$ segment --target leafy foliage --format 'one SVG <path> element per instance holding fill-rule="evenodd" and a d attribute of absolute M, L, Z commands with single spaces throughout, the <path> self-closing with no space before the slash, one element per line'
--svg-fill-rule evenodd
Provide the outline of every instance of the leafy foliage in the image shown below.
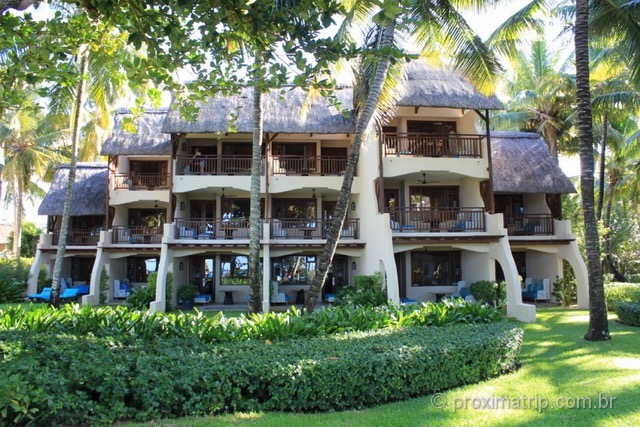
<path fill-rule="evenodd" d="M 147 287 L 133 288 L 131 293 L 126 300 L 126 304 L 134 310 L 148 310 L 150 303 L 155 301 L 156 293 L 157 272 L 150 272 L 147 279 L 148 283 Z M 171 300 L 173 293 L 173 274 L 169 272 L 166 279 L 166 310 L 171 312 Z"/>
<path fill-rule="evenodd" d="M 36 248 L 42 229 L 38 228 L 34 223 L 26 221 L 22 223 L 21 242 L 21 257 L 32 258 L 35 256 Z M 8 237 L 7 244 L 8 248 L 13 246 L 13 232 L 11 232 Z"/>
<path fill-rule="evenodd" d="M 627 325 L 632 326 L 640 327 L 640 303 L 626 302 L 619 302 L 615 307 L 615 311 L 617 315 L 620 322 Z"/>
<path fill-rule="evenodd" d="M 57 310 L 46 307 L 28 310 L 18 307 L 0 311 L 0 330 L 12 329 L 83 336 L 89 333 L 98 337 L 111 337 L 117 341 L 125 341 L 131 336 L 151 338 L 159 336 L 166 337 L 189 337 L 211 343 L 244 340 L 282 340 L 308 336 L 330 335 L 353 331 L 363 331 L 387 328 L 398 328 L 414 326 L 445 326 L 451 324 L 482 324 L 499 322 L 503 316 L 493 307 L 458 300 L 446 300 L 436 304 L 432 303 L 410 306 L 386 306 L 373 308 L 357 307 L 336 307 L 305 314 L 293 308 L 290 312 L 243 315 L 237 318 L 226 318 L 220 313 L 212 317 L 205 317 L 201 312 L 195 315 L 182 313 L 174 314 L 155 313 L 150 315 L 146 310 L 147 306 L 141 311 L 130 310 L 124 306 L 92 308 L 69 304 Z"/>
<path fill-rule="evenodd" d="M 387 294 L 381 274 L 378 272 L 373 275 L 359 275 L 355 277 L 354 285 L 343 287 L 338 293 L 336 297 L 336 304 L 346 306 L 358 306 L 373 307 L 383 305 L 387 303 Z"/>
<path fill-rule="evenodd" d="M 25 259 L 21 259 L 18 268 L 13 260 L 5 259 L 0 259 L 0 304 L 9 303 L 20 302 L 24 300 L 27 287 L 27 282 L 29 270 L 28 262 L 32 260 Z"/>
<path fill-rule="evenodd" d="M 101 272 L 99 284 L 99 293 L 100 303 L 102 304 L 106 303 L 108 295 L 109 289 L 109 277 L 105 269 L 104 266 Z"/>
<path fill-rule="evenodd" d="M 506 285 L 503 281 L 499 284 L 493 281 L 484 280 L 475 282 L 470 285 L 469 289 L 473 297 L 478 301 L 484 302 L 491 305 L 495 305 L 497 307 L 503 307 L 506 299 Z"/>
<path fill-rule="evenodd" d="M 575 303 L 577 299 L 577 286 L 574 278 L 557 278 L 553 284 L 553 290 L 550 294 L 558 300 L 563 307 L 568 307 Z"/>
<path fill-rule="evenodd" d="M 636 284 L 613 283 L 605 285 L 605 298 L 608 308 L 613 311 L 616 311 L 617 305 L 622 302 L 631 302 L 640 304 L 640 285 Z"/>
<path fill-rule="evenodd" d="M 111 338 L 75 337 L 19 331 L 0 332 L 0 395 L 9 397 L 0 401 L 0 409 L 6 420 L 17 420 L 24 424 L 37 417 L 39 423 L 74 425 L 103 425 L 126 419 L 144 421 L 157 418 L 239 411 L 322 411 L 360 408 L 404 399 L 490 378 L 514 369 L 522 342 L 522 330 L 507 323 L 488 325 L 459 325 L 442 328 L 420 327 L 352 333 L 330 337 L 302 338 L 282 343 L 257 340 L 211 345 L 193 339 L 157 337 L 143 340 L 134 337 L 117 344 Z"/>

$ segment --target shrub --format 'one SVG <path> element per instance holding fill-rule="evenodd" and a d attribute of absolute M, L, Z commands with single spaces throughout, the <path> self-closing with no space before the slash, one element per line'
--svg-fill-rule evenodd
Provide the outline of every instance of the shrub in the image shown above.
<path fill-rule="evenodd" d="M 21 259 L 19 265 L 17 266 L 14 258 L 9 259 L 0 259 L 0 304 L 9 303 L 20 302 L 24 300 L 27 287 L 27 282 L 29 270 L 28 265 L 29 260 Z"/>
<path fill-rule="evenodd" d="M 475 282 L 470 285 L 469 290 L 474 298 L 478 301 L 499 307 L 504 306 L 506 299 L 506 283 L 499 284 L 493 281 L 484 280 Z"/>
<path fill-rule="evenodd" d="M 316 336 L 388 328 L 397 328 L 413 326 L 443 326 L 459 323 L 469 324 L 498 322 L 503 319 L 501 313 L 491 306 L 477 304 L 460 300 L 445 300 L 437 304 L 431 303 L 409 306 L 384 306 L 373 308 L 351 306 L 331 308 L 303 314 L 294 308 L 289 312 L 256 314 L 229 319 L 220 314 L 208 318 L 199 313 L 195 315 L 182 313 L 174 314 L 155 313 L 150 315 L 146 310 L 134 311 L 122 306 L 93 308 L 68 304 L 57 310 L 45 306 L 27 310 L 22 307 L 13 307 L 0 312 L 0 330 L 26 330 L 40 332 L 59 333 L 80 336 L 90 333 L 98 337 L 111 337 L 116 341 L 126 341 L 131 335 L 145 337 L 193 337 L 208 343 L 258 339 L 279 340 L 296 338 L 302 336 Z"/>
<path fill-rule="evenodd" d="M 177 297 L 182 301 L 188 301 L 192 300 L 199 294 L 199 290 L 197 286 L 192 284 L 184 284 L 178 288 Z"/>
<path fill-rule="evenodd" d="M 629 302 L 640 303 L 640 285 L 636 284 L 620 283 L 613 283 L 611 284 L 605 285 L 605 297 L 608 308 L 613 311 L 616 311 L 617 304 L 621 302 Z"/>
<path fill-rule="evenodd" d="M 3 356 L 0 366 L 0 376 L 12 379 L 0 385 L 0 394 L 11 397 L 0 401 L 0 411 L 8 421 L 22 415 L 24 420 L 37 418 L 38 424 L 103 425 L 129 419 L 143 421 L 163 417 L 175 417 L 238 411 L 285 411 L 308 412 L 359 408 L 405 399 L 487 379 L 515 369 L 522 341 L 522 331 L 508 322 L 488 325 L 458 325 L 441 328 L 419 327 L 350 333 L 331 337 L 301 338 L 289 342 L 271 343 L 257 340 L 213 345 L 187 338 L 141 340 L 132 336 L 126 343 L 116 344 L 109 338 L 59 336 L 15 331 L 0 333 L 0 352 Z M 17 410 L 10 402 L 19 402 Z"/>
<path fill-rule="evenodd" d="M 146 287 L 138 288 L 133 288 L 130 295 L 126 298 L 126 304 L 133 309 L 143 311 L 149 309 L 149 304 L 155 300 L 156 292 L 157 272 L 151 272 L 148 276 L 148 284 Z M 169 272 L 166 279 L 166 311 L 172 311 L 171 301 L 173 292 L 173 274 Z"/>
<path fill-rule="evenodd" d="M 553 290 L 550 294 L 555 297 L 563 307 L 568 307 L 575 303 L 577 299 L 577 288 L 576 283 L 574 279 L 564 278 L 557 278 L 553 284 Z"/>
<path fill-rule="evenodd" d="M 620 302 L 616 304 L 616 308 L 615 310 L 618 317 L 620 323 L 632 326 L 640 327 L 640 304 L 631 302 Z"/>
<path fill-rule="evenodd" d="M 108 296 L 109 286 L 109 277 L 107 273 L 105 268 L 103 267 L 101 271 L 99 286 L 100 286 L 99 293 L 100 302 L 101 304 L 105 304 L 107 300 Z"/>
<path fill-rule="evenodd" d="M 372 275 L 361 275 L 355 276 L 355 282 L 353 286 L 347 286 L 342 288 L 338 293 L 336 297 L 336 305 L 344 305 L 372 307 L 387 304 L 387 294 L 382 275 L 378 272 Z"/>

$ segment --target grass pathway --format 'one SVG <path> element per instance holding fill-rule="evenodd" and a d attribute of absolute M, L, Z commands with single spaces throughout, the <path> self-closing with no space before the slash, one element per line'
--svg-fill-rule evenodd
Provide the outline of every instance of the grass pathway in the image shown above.
<path fill-rule="evenodd" d="M 483 383 L 450 390 L 443 393 L 358 411 L 312 414 L 256 413 L 161 421 L 142 425 L 185 426 L 242 425 L 271 426 L 440 426 L 444 425 L 467 426 L 640 426 L 640 329 L 622 325 L 614 321 L 615 315 L 610 316 L 611 342 L 586 342 L 582 338 L 587 329 L 588 313 L 584 310 L 556 309 L 540 309 L 537 324 L 521 324 L 525 331 L 525 339 L 521 355 L 522 367 L 516 372 Z"/>

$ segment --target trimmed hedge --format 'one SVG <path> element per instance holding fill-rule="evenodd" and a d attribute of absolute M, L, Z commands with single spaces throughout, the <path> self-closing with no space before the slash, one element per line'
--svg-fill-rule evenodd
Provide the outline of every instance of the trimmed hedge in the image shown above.
<path fill-rule="evenodd" d="M 640 304 L 631 302 L 620 302 L 616 304 L 615 311 L 618 317 L 619 322 L 626 325 L 640 327 Z"/>
<path fill-rule="evenodd" d="M 605 297 L 608 308 L 613 311 L 616 311 L 617 304 L 621 302 L 631 302 L 640 304 L 640 284 L 620 283 L 613 283 L 605 285 Z"/>
<path fill-rule="evenodd" d="M 24 424 L 37 417 L 36 424 L 110 424 L 118 420 L 149 420 L 161 417 L 177 417 L 239 411 L 285 411 L 308 412 L 361 408 L 431 393 L 497 376 L 515 369 L 524 331 L 506 322 L 485 325 L 454 325 L 441 328 L 417 327 L 351 333 L 322 338 L 304 338 L 279 342 L 259 341 L 230 342 L 223 345 L 207 344 L 192 338 L 152 339 L 133 339 L 119 344 L 108 338 L 60 336 L 15 330 L 0 333 L 0 407 L 0 412 L 9 423 Z"/>

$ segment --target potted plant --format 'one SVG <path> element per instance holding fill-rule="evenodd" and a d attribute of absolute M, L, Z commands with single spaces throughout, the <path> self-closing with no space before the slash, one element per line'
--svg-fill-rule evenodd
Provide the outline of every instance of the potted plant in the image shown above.
<path fill-rule="evenodd" d="M 181 286 L 178 290 L 177 296 L 181 300 L 183 305 L 185 309 L 193 309 L 194 303 L 194 298 L 198 295 L 199 291 L 197 286 L 190 284 L 186 284 Z"/>

